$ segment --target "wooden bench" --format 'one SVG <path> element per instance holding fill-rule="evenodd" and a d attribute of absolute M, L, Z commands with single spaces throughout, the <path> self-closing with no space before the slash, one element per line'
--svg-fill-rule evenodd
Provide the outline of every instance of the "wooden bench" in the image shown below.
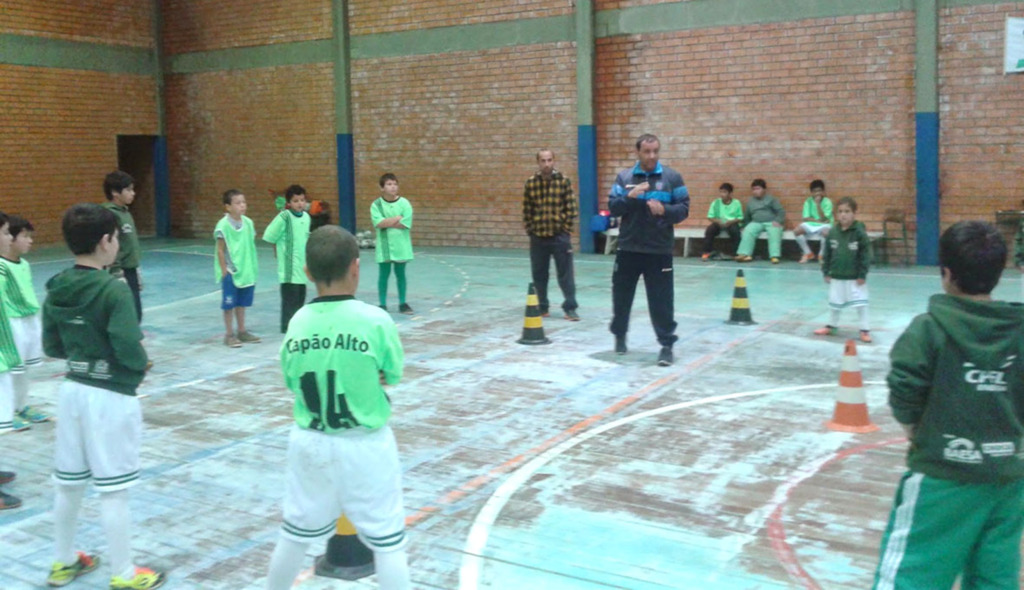
<path fill-rule="evenodd" d="M 674 227 L 674 240 L 683 240 L 683 257 L 689 257 L 691 239 L 703 240 L 704 236 L 705 228 L 699 227 Z M 607 255 L 613 253 L 617 244 L 619 233 L 619 228 L 615 227 L 602 232 L 606 237 L 604 253 Z M 795 240 L 795 233 L 791 230 L 785 230 L 782 235 L 782 241 Z M 884 232 L 876 231 L 868 231 L 869 239 L 873 242 L 882 236 Z M 807 235 L 808 241 L 820 241 L 820 235 Z M 758 239 L 767 240 L 767 232 L 762 231 Z"/>

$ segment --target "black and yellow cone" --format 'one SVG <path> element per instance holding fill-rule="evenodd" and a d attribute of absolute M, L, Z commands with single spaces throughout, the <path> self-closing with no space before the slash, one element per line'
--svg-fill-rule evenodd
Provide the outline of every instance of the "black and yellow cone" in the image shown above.
<path fill-rule="evenodd" d="M 375 571 L 373 552 L 359 540 L 354 527 L 343 514 L 337 521 L 336 534 L 328 541 L 326 553 L 316 559 L 315 574 L 320 576 L 353 581 L 372 575 Z"/>
<path fill-rule="evenodd" d="M 738 270 L 736 276 L 730 316 L 726 323 L 736 325 L 752 325 L 757 323 L 753 321 L 746 289 L 746 281 L 742 270 Z"/>
<path fill-rule="evenodd" d="M 533 282 L 529 284 L 522 336 L 517 342 L 521 344 L 533 345 L 544 344 L 548 344 L 552 341 L 545 337 L 539 303 Z"/>

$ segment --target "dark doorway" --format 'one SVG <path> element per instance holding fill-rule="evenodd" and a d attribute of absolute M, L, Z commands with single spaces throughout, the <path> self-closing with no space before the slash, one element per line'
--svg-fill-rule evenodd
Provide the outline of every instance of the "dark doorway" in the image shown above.
<path fill-rule="evenodd" d="M 140 236 L 156 236 L 156 210 L 154 160 L 154 148 L 157 137 L 150 135 L 117 135 L 118 168 L 132 176 L 135 181 L 135 199 L 130 209 Z"/>

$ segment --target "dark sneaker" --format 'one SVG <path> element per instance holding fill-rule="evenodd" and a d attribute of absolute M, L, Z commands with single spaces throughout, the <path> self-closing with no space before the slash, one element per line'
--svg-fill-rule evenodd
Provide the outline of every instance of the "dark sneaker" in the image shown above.
<path fill-rule="evenodd" d="M 614 349 L 617 354 L 622 355 L 626 354 L 628 350 L 627 348 L 625 336 L 615 336 L 615 345 Z"/>
<path fill-rule="evenodd" d="M 547 310 L 541 310 L 540 313 L 541 313 L 541 317 L 549 317 L 550 315 L 549 311 Z"/>
<path fill-rule="evenodd" d="M 402 303 L 399 307 L 399 312 L 403 314 L 410 315 L 414 314 L 414 312 L 410 305 L 406 303 Z"/>
<path fill-rule="evenodd" d="M 0 511 L 4 510 L 13 509 L 20 507 L 22 503 L 20 499 L 16 497 L 0 491 Z"/>
<path fill-rule="evenodd" d="M 379 306 L 382 310 L 387 311 L 387 306 L 385 305 L 379 305 Z"/>
<path fill-rule="evenodd" d="M 69 565 L 65 565 L 59 562 L 53 564 L 49 577 L 47 579 L 47 584 L 52 587 L 60 587 L 68 585 L 78 577 L 95 570 L 98 566 L 100 561 L 98 556 L 85 554 L 87 553 L 78 552 L 76 561 Z"/>
<path fill-rule="evenodd" d="M 672 348 L 669 346 L 663 346 L 659 354 L 658 359 L 658 366 L 668 366 L 672 365 L 674 359 L 673 358 Z"/>
<path fill-rule="evenodd" d="M 243 343 L 256 343 L 261 342 L 261 339 L 257 336 L 247 331 L 242 331 L 237 334 L 238 340 Z"/>
<path fill-rule="evenodd" d="M 51 419 L 51 415 L 32 406 L 26 406 L 17 412 L 17 416 L 26 421 L 33 423 L 40 423 L 45 422 Z"/>
<path fill-rule="evenodd" d="M 580 317 L 575 310 L 566 310 L 564 316 L 566 320 L 573 321 L 580 321 Z"/>
<path fill-rule="evenodd" d="M 224 340 L 224 344 L 229 347 L 234 348 L 240 348 L 242 345 L 242 343 L 234 334 L 225 336 Z"/>
<path fill-rule="evenodd" d="M 0 471 L 0 486 L 11 482 L 16 479 L 16 475 L 14 472 L 4 471 Z"/>

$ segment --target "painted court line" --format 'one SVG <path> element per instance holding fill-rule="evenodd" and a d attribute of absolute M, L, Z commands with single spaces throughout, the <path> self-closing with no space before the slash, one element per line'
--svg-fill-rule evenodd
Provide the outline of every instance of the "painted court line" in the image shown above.
<path fill-rule="evenodd" d="M 641 420 L 682 409 L 730 400 L 776 393 L 838 387 L 837 383 L 827 383 L 766 389 L 713 396 L 670 405 L 643 412 L 608 423 L 563 441 L 530 460 L 499 486 L 477 514 L 466 540 L 460 575 L 459 590 L 477 590 L 483 562 L 483 551 L 486 546 L 492 528 L 498 516 L 510 499 L 538 470 L 557 457 L 581 443 L 615 428 Z M 876 385 L 885 383 L 875 381 L 864 384 Z"/>

